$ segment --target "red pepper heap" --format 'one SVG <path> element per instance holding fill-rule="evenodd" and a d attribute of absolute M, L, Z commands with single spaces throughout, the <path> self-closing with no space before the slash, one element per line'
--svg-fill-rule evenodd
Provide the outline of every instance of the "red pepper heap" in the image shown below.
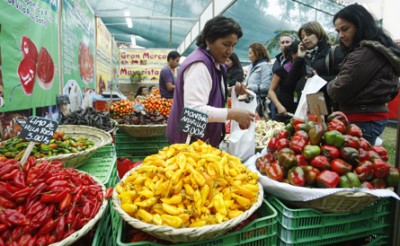
<path fill-rule="evenodd" d="M 30 157 L 23 167 L 17 160 L 0 157 L 0 245 L 46 245 L 60 241 L 79 230 L 97 214 L 105 198 L 101 186 L 96 184 L 88 174 L 79 172 L 75 169 L 62 167 L 62 162 L 54 161 L 44 161 L 37 163 L 35 158 Z"/>
<path fill-rule="evenodd" d="M 267 154 L 257 159 L 256 164 L 261 174 L 277 181 L 286 182 L 296 186 L 305 186 L 325 188 L 333 188 L 337 187 L 346 188 L 356 187 L 377 188 L 395 187 L 399 179 L 399 170 L 387 163 L 388 157 L 386 149 L 380 146 L 372 146 L 367 140 L 363 138 L 361 129 L 356 124 L 349 124 L 347 117 L 341 112 L 337 111 L 329 115 L 326 123 L 316 117 L 309 117 L 307 121 L 295 118 L 280 132 L 270 139 Z"/>

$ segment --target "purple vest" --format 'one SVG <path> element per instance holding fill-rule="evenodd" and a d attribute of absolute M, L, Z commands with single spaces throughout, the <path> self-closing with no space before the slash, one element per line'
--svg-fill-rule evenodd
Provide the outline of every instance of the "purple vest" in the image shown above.
<path fill-rule="evenodd" d="M 206 66 L 211 76 L 213 83 L 211 91 L 209 96 L 207 105 L 220 108 L 225 107 L 225 102 L 222 94 L 221 83 L 222 71 L 217 69 L 214 64 L 214 59 L 205 49 L 198 48 L 188 56 L 180 67 L 175 86 L 173 102 L 167 125 L 166 136 L 171 144 L 178 143 L 186 143 L 187 134 L 179 130 L 178 127 L 180 119 L 184 106 L 184 102 L 183 98 L 184 94 L 183 86 L 185 82 L 183 76 L 184 73 L 187 67 L 196 62 L 203 62 Z M 219 145 L 223 138 L 224 130 L 224 123 L 212 122 L 214 123 L 208 123 L 202 140 L 218 148 Z M 192 141 L 198 139 L 194 136 L 192 136 Z M 186 82 L 191 84 L 191 81 Z"/>

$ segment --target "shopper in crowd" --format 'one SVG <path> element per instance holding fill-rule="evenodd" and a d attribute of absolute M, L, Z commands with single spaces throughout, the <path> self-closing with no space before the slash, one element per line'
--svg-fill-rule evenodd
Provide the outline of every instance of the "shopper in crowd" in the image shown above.
<path fill-rule="evenodd" d="M 148 87 L 144 86 L 139 86 L 136 93 L 135 98 L 136 99 L 144 101 L 149 96 L 149 92 Z"/>
<path fill-rule="evenodd" d="M 164 98 L 173 98 L 174 88 L 175 90 L 175 79 L 174 72 L 177 67 L 178 67 L 181 55 L 176 51 L 172 51 L 168 53 L 167 58 L 167 65 L 164 66 L 161 70 L 159 80 L 160 95 Z"/>
<path fill-rule="evenodd" d="M 334 49 L 333 54 L 330 54 L 331 46 L 329 42 L 329 38 L 326 32 L 319 22 L 315 21 L 311 21 L 302 25 L 298 31 L 298 36 L 301 41 L 298 47 L 299 47 L 298 52 L 291 71 L 289 75 L 290 76 L 289 80 L 296 85 L 296 93 L 299 99 L 301 97 L 301 93 L 304 88 L 306 81 L 315 74 L 318 74 L 320 77 L 328 82 L 335 77 L 339 70 L 339 65 L 342 59 L 342 54 L 339 49 Z M 329 97 L 326 92 L 326 85 L 320 90 L 324 92 L 325 100 L 329 114 L 332 110 L 332 104 Z"/>
<path fill-rule="evenodd" d="M 269 91 L 268 95 L 274 105 L 276 105 L 277 111 L 277 115 L 272 115 L 272 119 L 278 121 L 287 123 L 291 117 L 287 113 L 295 113 L 297 102 L 295 102 L 294 97 L 295 86 L 288 79 L 288 75 L 292 67 L 294 60 L 297 56 L 299 41 L 293 41 L 290 45 L 285 47 L 284 52 L 284 58 L 286 62 L 281 66 L 274 72 Z"/>
<path fill-rule="evenodd" d="M 148 89 L 149 93 L 149 96 L 155 96 L 156 95 L 157 87 L 155 85 L 151 85 L 151 87 L 150 85 Z"/>
<path fill-rule="evenodd" d="M 377 138 L 384 130 L 388 117 L 388 108 L 387 103 L 393 99 L 397 94 L 399 89 L 400 63 L 400 48 L 393 41 L 376 23 L 373 16 L 362 6 L 357 4 L 352 4 L 344 8 L 334 15 L 333 21 L 335 28 L 339 35 L 340 45 L 345 50 L 345 57 L 341 68 L 336 78 L 328 84 L 327 91 L 332 98 L 338 105 L 340 111 L 343 111 L 351 122 L 359 126 L 363 131 L 363 137 L 367 139 L 370 143 L 374 144 Z"/>
<path fill-rule="evenodd" d="M 284 50 L 287 46 L 291 45 L 294 40 L 295 42 L 295 38 L 291 35 L 286 33 L 283 33 L 280 37 L 279 44 L 279 48 L 281 52 L 277 55 L 272 68 L 272 72 L 273 74 L 284 65 L 287 61 L 287 60 L 284 55 Z M 269 105 L 270 114 L 272 119 L 276 119 L 277 117 L 277 110 L 276 106 L 273 102 L 272 99 Z"/>
<path fill-rule="evenodd" d="M 268 92 L 271 81 L 272 75 L 271 69 L 271 64 L 269 64 L 270 59 L 267 53 L 267 51 L 264 45 L 260 43 L 252 43 L 249 47 L 249 58 L 251 62 L 250 66 L 249 66 L 247 75 L 243 83 L 247 85 L 247 88 L 254 92 L 257 96 L 258 105 L 257 109 L 258 116 L 267 118 L 266 97 L 268 96 Z"/>
<path fill-rule="evenodd" d="M 255 114 L 244 109 L 236 108 L 229 109 L 225 108 L 228 91 L 228 87 L 226 82 L 223 78 L 226 61 L 234 50 L 234 47 L 243 34 L 240 25 L 232 19 L 222 16 L 217 16 L 207 21 L 196 42 L 198 47 L 185 59 L 179 70 L 174 93 L 174 100 L 168 120 L 166 135 L 171 143 L 185 143 L 188 134 L 178 130 L 180 117 L 184 107 L 191 108 L 208 114 L 208 123 L 206 127 L 204 136 L 200 138 L 213 146 L 218 147 L 224 136 L 225 132 L 224 128 L 226 120 L 236 120 L 242 128 L 247 129 L 254 118 Z M 245 87 L 237 82 L 234 88 L 236 93 L 240 95 L 246 93 Z M 192 135 L 192 141 L 197 138 Z"/>
<path fill-rule="evenodd" d="M 232 53 L 229 58 L 228 58 L 226 63 L 228 68 L 226 75 L 227 81 L 228 86 L 233 86 L 237 83 L 235 82 L 242 82 L 244 78 L 244 74 L 243 69 L 238 57 L 235 53 Z"/>

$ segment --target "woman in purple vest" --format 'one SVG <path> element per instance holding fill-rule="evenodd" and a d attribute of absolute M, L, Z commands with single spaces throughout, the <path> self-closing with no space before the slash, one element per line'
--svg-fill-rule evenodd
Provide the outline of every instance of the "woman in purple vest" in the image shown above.
<path fill-rule="evenodd" d="M 208 123 L 204 135 L 201 139 L 217 148 L 225 135 L 224 127 L 227 120 L 234 120 L 238 122 L 243 129 L 247 129 L 254 118 L 255 114 L 247 110 L 238 108 L 230 109 L 225 108 L 226 101 L 228 93 L 228 87 L 225 79 L 226 67 L 225 62 L 234 51 L 234 47 L 243 34 L 240 25 L 233 19 L 221 16 L 217 16 L 210 20 L 205 24 L 204 28 L 197 38 L 196 46 L 198 46 L 185 60 L 180 68 L 175 86 L 174 99 L 170 114 L 168 120 L 166 135 L 171 144 L 178 143 L 184 143 L 188 135 L 178 129 L 181 114 L 184 107 L 191 108 L 208 114 Z M 237 94 L 246 94 L 244 85 L 237 83 L 234 88 Z M 194 136 L 191 141 L 195 140 Z"/>

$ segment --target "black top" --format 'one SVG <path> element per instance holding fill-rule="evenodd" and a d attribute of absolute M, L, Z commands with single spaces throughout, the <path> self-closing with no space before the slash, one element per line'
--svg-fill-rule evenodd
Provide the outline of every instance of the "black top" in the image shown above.
<path fill-rule="evenodd" d="M 281 80 L 278 87 L 277 94 L 278 99 L 288 112 L 294 113 L 298 104 L 294 102 L 294 96 L 295 86 L 288 80 L 288 76 L 289 74 L 283 66 L 280 66 L 275 72 L 275 74 L 279 76 Z"/>
<path fill-rule="evenodd" d="M 234 69 L 229 69 L 226 74 L 227 78 L 227 82 L 228 86 L 234 86 L 237 81 L 240 82 L 242 82 L 244 78 L 244 74 L 243 69 L 239 68 L 232 68 Z"/>

